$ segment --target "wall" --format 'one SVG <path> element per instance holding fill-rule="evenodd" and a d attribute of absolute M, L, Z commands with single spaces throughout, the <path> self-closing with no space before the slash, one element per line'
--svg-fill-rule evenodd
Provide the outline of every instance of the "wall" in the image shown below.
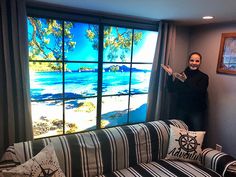
<path fill-rule="evenodd" d="M 234 24 L 227 24 L 209 25 L 205 25 L 193 27 L 190 30 L 189 51 L 197 51 L 201 53 L 203 57 L 203 60 L 201 68 L 202 71 L 208 74 L 209 78 L 209 84 L 208 91 L 209 97 L 209 101 L 208 132 L 207 130 L 208 145 L 212 147 L 217 143 L 223 146 L 223 151 L 227 152 L 236 157 L 236 150 L 235 152 L 236 144 L 236 75 L 232 75 L 218 74 L 216 72 L 220 43 L 221 37 L 221 33 L 228 32 L 236 32 L 236 23 Z"/>

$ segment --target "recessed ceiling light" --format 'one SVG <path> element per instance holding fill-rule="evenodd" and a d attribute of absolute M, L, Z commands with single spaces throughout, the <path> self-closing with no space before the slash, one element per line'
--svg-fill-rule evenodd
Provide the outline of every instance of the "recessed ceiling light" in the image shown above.
<path fill-rule="evenodd" d="M 205 16 L 203 17 L 202 18 L 207 20 L 215 18 L 212 16 Z"/>

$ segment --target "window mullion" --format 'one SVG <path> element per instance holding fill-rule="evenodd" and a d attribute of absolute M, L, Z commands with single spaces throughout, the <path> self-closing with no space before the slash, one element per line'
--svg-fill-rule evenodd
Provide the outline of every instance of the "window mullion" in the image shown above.
<path fill-rule="evenodd" d="M 65 47 L 64 44 L 64 30 L 65 24 L 64 26 L 65 21 L 62 21 L 62 73 L 63 71 L 62 78 L 62 93 L 63 91 L 62 97 L 63 101 L 62 99 L 63 103 L 63 134 L 65 134 L 65 55 L 64 50 L 65 52 L 64 47 Z"/>
<path fill-rule="evenodd" d="M 131 52 L 131 57 L 130 72 L 129 86 L 129 90 L 128 105 L 128 116 L 127 123 L 129 123 L 130 115 L 130 104 L 131 90 L 131 86 L 132 82 L 131 84 L 132 80 L 132 66 L 133 52 L 133 48 L 134 34 L 134 29 L 132 29 L 132 37 Z"/>
<path fill-rule="evenodd" d="M 97 128 L 100 128 L 101 126 L 101 114 L 102 104 L 101 106 L 102 102 L 102 77 L 103 71 L 102 73 L 103 67 L 103 40 L 104 34 L 103 29 L 104 31 L 104 27 L 101 23 L 101 25 L 99 25 L 99 43 L 98 60 L 98 81 L 97 98 Z"/>

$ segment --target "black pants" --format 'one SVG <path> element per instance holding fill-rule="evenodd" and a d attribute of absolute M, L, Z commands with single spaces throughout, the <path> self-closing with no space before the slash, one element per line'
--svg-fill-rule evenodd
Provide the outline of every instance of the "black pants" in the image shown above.
<path fill-rule="evenodd" d="M 183 110 L 179 109 L 177 112 L 177 116 L 178 116 L 177 118 L 184 121 L 188 126 L 190 131 L 204 131 L 205 129 L 205 120 L 204 122 L 205 118 L 205 111 L 199 112 L 201 111 L 195 112 L 197 111 L 192 112 L 194 111 Z"/>

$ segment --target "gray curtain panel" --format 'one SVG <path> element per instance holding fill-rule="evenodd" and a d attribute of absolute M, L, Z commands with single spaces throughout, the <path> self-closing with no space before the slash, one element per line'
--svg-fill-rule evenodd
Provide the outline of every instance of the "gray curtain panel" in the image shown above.
<path fill-rule="evenodd" d="M 29 82 L 28 59 L 27 32 L 27 23 L 26 6 L 24 0 L 0 0 L 0 7 L 1 8 L 0 15 L 0 86 L 0 155 L 2 155 L 5 149 L 10 145 L 16 142 L 27 140 L 31 140 L 33 137 L 31 116 L 30 99 Z"/>
<path fill-rule="evenodd" d="M 160 21 L 159 25 L 158 38 L 155 54 L 153 64 L 150 80 L 149 90 L 148 95 L 148 100 L 147 117 L 146 121 L 160 120 L 168 119 L 169 111 L 169 100 L 168 96 L 167 91 L 165 88 L 166 82 L 166 73 L 161 68 L 161 64 L 169 64 L 170 61 L 175 50 L 175 45 L 176 29 L 175 25 L 168 22 Z"/>

